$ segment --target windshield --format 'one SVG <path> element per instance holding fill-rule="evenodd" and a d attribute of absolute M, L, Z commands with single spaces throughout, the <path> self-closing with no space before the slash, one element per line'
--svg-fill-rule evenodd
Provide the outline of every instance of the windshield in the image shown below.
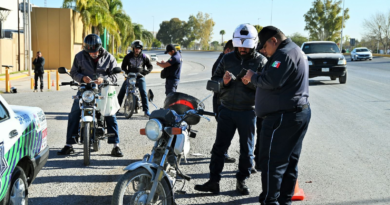
<path fill-rule="evenodd" d="M 368 52 L 370 50 L 366 49 L 356 49 L 356 52 Z"/>
<path fill-rule="evenodd" d="M 329 43 L 320 43 L 318 44 L 305 44 L 303 48 L 303 52 L 307 54 L 318 53 L 340 53 L 340 51 L 337 45 L 335 44 Z"/>

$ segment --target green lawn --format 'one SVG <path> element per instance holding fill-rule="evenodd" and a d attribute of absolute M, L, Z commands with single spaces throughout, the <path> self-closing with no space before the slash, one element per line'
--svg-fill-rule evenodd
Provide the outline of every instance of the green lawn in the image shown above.
<path fill-rule="evenodd" d="M 26 71 L 19 71 L 8 73 L 11 74 L 17 74 L 18 73 L 29 72 L 25 70 Z M 5 76 L 5 72 L 4 74 L 0 74 L 0 76 Z"/>

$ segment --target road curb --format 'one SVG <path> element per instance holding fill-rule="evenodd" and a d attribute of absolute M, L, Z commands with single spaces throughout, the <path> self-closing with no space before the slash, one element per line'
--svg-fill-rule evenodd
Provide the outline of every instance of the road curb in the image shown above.
<path fill-rule="evenodd" d="M 12 77 L 10 77 L 10 80 L 14 80 L 26 77 L 30 76 L 27 74 L 18 76 Z M 5 78 L 0 78 L 0 81 L 5 81 Z"/>

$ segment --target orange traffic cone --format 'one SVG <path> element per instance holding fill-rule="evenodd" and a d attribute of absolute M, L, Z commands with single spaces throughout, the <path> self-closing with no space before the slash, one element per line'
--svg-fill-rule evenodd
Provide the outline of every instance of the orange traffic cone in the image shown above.
<path fill-rule="evenodd" d="M 54 80 L 52 80 L 52 84 L 53 88 L 55 85 L 54 84 Z"/>
<path fill-rule="evenodd" d="M 299 201 L 304 200 L 305 196 L 303 189 L 299 188 L 298 181 L 299 180 L 297 180 L 295 188 L 293 198 L 292 196 L 292 200 L 297 200 Z"/>

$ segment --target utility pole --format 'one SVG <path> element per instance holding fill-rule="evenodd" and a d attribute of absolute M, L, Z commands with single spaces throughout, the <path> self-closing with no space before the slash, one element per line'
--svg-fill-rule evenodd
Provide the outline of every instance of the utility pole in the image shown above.
<path fill-rule="evenodd" d="M 258 25 L 260 26 L 259 22 L 260 18 L 258 18 Z"/>
<path fill-rule="evenodd" d="M 44 7 L 47 7 L 47 0 L 44 0 Z"/>
<path fill-rule="evenodd" d="M 16 2 L 18 3 L 17 7 L 18 17 L 17 16 L 18 20 L 18 71 L 21 71 L 20 66 L 20 12 L 19 8 L 20 4 L 19 0 Z"/>
<path fill-rule="evenodd" d="M 32 59 L 31 52 L 32 48 L 31 37 L 31 7 L 30 0 L 28 0 L 28 10 L 27 8 L 28 14 L 28 62 L 29 74 L 31 77 L 32 63 Z"/>
<path fill-rule="evenodd" d="M 343 40 L 343 30 L 344 16 L 345 12 L 344 7 L 345 0 L 343 0 L 343 16 L 342 21 L 341 34 L 340 49 L 342 52 Z"/>

